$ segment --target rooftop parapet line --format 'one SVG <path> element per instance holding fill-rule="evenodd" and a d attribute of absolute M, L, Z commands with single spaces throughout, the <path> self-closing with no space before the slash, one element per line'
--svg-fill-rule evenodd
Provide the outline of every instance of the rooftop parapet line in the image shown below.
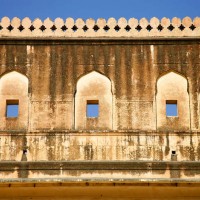
<path fill-rule="evenodd" d="M 3 17 L 0 22 L 0 39 L 5 38 L 47 38 L 76 39 L 74 38 L 81 39 L 94 38 L 115 39 L 119 38 L 121 39 L 126 38 L 130 39 L 145 38 L 149 39 L 160 38 L 200 38 L 200 18 L 198 17 L 194 18 L 194 20 L 188 17 L 181 19 L 176 17 L 171 20 L 167 18 L 163 18 L 160 20 L 154 17 L 148 21 L 145 17 L 139 20 L 133 18 L 128 19 L 122 18 L 118 19 L 110 18 L 106 21 L 104 18 L 100 18 L 95 21 L 94 19 L 87 19 L 85 22 L 83 19 L 79 18 L 75 20 L 71 18 L 67 18 L 66 20 L 60 18 L 56 18 L 53 22 L 49 17 L 43 21 L 37 18 L 33 22 L 27 17 L 21 20 L 17 17 L 10 19 L 7 17 Z"/>

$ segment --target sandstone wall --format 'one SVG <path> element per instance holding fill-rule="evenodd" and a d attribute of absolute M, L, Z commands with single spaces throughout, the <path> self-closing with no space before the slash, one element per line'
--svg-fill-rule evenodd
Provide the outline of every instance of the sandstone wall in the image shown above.
<path fill-rule="evenodd" d="M 0 40 L 0 67 L 1 81 L 9 72 L 16 71 L 28 79 L 28 107 L 19 105 L 21 110 L 19 118 L 15 120 L 14 126 L 5 116 L 5 111 L 1 110 L 0 160 L 22 160 L 23 150 L 28 150 L 27 157 L 28 161 L 49 160 L 171 160 L 172 151 L 176 152 L 178 160 L 199 160 L 199 87 L 200 45 L 198 39 L 188 40 L 114 40 L 110 41 L 100 40 L 24 40 Z M 112 126 L 91 127 L 85 126 L 78 130 L 75 126 L 76 121 L 75 114 L 75 100 L 77 92 L 77 82 L 83 77 L 93 71 L 99 73 L 110 81 L 112 98 L 111 114 L 107 119 Z M 165 108 L 165 103 L 159 102 L 158 97 L 159 93 L 158 89 L 159 79 L 171 73 L 175 74 L 175 78 L 181 76 L 183 81 L 184 92 L 178 91 L 175 87 L 174 93 L 180 92 L 187 99 L 186 104 L 179 105 L 183 111 L 180 117 L 167 119 L 168 123 L 162 122 L 161 118 L 166 118 L 165 113 L 159 113 L 158 106 Z M 22 116 L 25 126 L 17 125 Z M 1 97 L 4 106 L 5 98 Z M 15 81 L 16 89 L 19 81 Z M 80 110 L 81 115 L 86 110 Z M 183 113 L 186 107 L 187 113 Z M 28 111 L 28 117 L 24 117 Z M 171 84 L 169 80 L 166 84 Z M 182 84 L 179 80 L 178 85 Z"/>

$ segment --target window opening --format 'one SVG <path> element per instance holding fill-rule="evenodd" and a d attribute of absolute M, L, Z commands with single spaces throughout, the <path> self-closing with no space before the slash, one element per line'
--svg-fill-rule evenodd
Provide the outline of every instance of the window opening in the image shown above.
<path fill-rule="evenodd" d="M 167 100 L 166 103 L 166 115 L 167 117 L 171 117 L 176 116 L 174 117 L 178 116 L 178 115 L 177 100 Z"/>
<path fill-rule="evenodd" d="M 90 118 L 92 117 L 97 118 L 99 115 L 99 101 L 97 100 L 87 100 L 87 117 Z"/>
<path fill-rule="evenodd" d="M 24 155 L 28 154 L 27 153 L 27 149 L 24 149 L 23 152 Z"/>
<path fill-rule="evenodd" d="M 7 100 L 6 103 L 6 116 L 7 118 L 11 118 L 15 117 L 14 118 L 18 117 L 19 113 L 19 100 Z"/>
<path fill-rule="evenodd" d="M 173 150 L 172 153 L 172 155 L 176 155 L 176 151 Z"/>

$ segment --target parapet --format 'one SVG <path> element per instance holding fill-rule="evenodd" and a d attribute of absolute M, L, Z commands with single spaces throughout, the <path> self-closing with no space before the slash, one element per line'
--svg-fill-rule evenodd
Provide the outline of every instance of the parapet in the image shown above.
<path fill-rule="evenodd" d="M 9 38 L 17 38 L 22 39 L 26 38 L 41 39 L 39 38 L 52 39 L 91 39 L 95 38 L 100 39 L 136 39 L 143 38 L 141 39 L 172 38 L 200 38 L 200 17 L 196 17 L 193 21 L 189 16 L 182 19 L 176 17 L 171 20 L 167 18 L 163 18 L 160 20 L 154 17 L 148 21 L 145 17 L 139 20 L 132 18 L 128 20 L 124 18 L 117 20 L 113 18 L 110 18 L 107 20 L 100 18 L 95 21 L 94 19 L 88 19 L 85 21 L 80 18 L 75 20 L 71 18 L 64 20 L 60 18 L 57 18 L 53 21 L 48 18 L 43 21 L 37 18 L 33 22 L 28 18 L 20 19 L 16 17 L 11 20 L 7 17 L 3 17 L 0 22 L 0 39 Z"/>

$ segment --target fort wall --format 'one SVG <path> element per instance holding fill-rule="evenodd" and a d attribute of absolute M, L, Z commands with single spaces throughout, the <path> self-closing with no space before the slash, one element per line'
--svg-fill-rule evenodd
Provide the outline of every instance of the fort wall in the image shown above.
<path fill-rule="evenodd" d="M 47 19 L 43 22 L 39 19 L 32 21 L 27 18 L 20 20 L 16 18 L 11 20 L 6 17 L 0 20 L 0 147 L 0 177 L 3 182 L 15 181 L 52 182 L 64 179 L 79 181 L 97 180 L 101 177 L 105 178 L 104 182 L 110 183 L 113 179 L 125 181 L 130 180 L 144 181 L 173 180 L 177 183 L 182 182 L 199 182 L 200 170 L 199 166 L 200 152 L 199 82 L 200 78 L 200 18 L 191 19 L 187 17 L 183 19 L 174 18 L 170 20 L 166 18 L 160 20 L 153 18 L 149 21 L 144 18 L 140 20 L 133 19 L 127 20 L 121 17 L 117 22 L 114 18 L 93 20 L 89 19 L 85 21 L 81 19 L 74 20 L 70 18 L 63 20 L 58 18 L 53 21 Z M 7 117 L 7 104 L 18 102 L 19 112 L 17 117 Z M 99 105 L 99 115 L 95 117 L 87 117 L 87 103 Z M 166 111 L 167 103 L 177 105 L 177 116 L 167 116 Z"/>

